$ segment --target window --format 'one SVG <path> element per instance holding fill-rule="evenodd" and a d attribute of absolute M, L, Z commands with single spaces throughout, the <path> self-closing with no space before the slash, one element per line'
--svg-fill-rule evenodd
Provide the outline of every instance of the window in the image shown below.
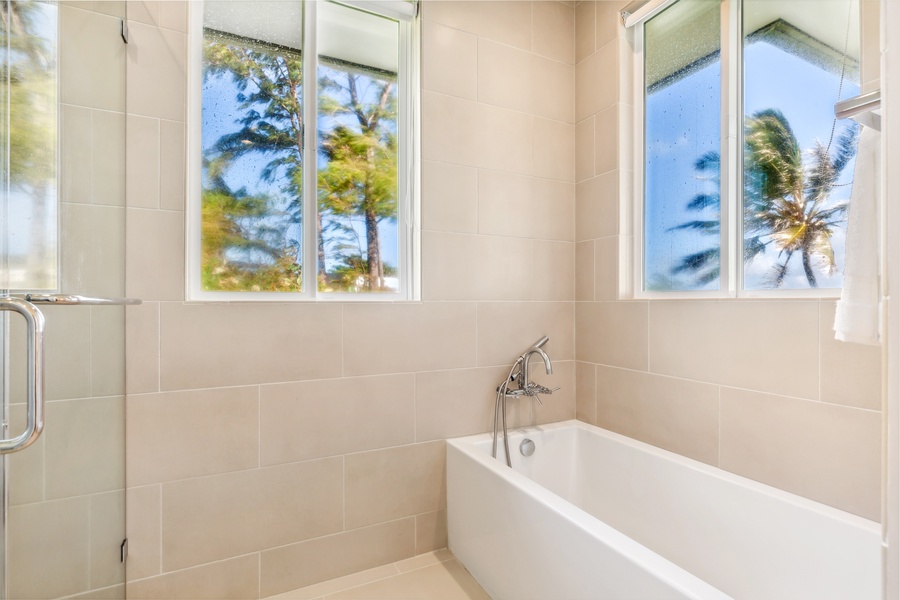
<path fill-rule="evenodd" d="M 840 287 L 847 213 L 859 127 L 854 121 L 834 119 L 834 103 L 859 94 L 859 0 L 824 0 L 815 3 L 763 0 L 680 0 L 648 3 L 633 20 L 640 20 L 635 36 L 643 102 L 639 109 L 643 140 L 640 146 L 636 232 L 636 289 L 641 296 L 699 296 L 836 295 Z"/>
<path fill-rule="evenodd" d="M 33 291 L 51 291 L 59 289 L 59 261 L 58 150 L 58 50 L 57 46 L 58 8 L 55 4 L 34 2 L 5 2 L 0 5 L 1 31 L 3 38 L 3 78 L 0 88 L 0 132 L 7 143 L 0 146 L 0 175 L 4 188 L 0 205 L 0 290 Z M 90 192 L 79 185 L 84 179 L 72 176 L 68 190 L 68 202 L 86 202 Z M 71 158 L 64 154 L 63 161 Z"/>
<path fill-rule="evenodd" d="M 416 296 L 417 279 L 413 263 L 417 231 L 415 155 L 415 4 L 403 1 L 368 2 L 207 0 L 193 16 L 196 36 L 193 129 L 189 232 L 189 298 L 201 300 L 410 299 Z"/>

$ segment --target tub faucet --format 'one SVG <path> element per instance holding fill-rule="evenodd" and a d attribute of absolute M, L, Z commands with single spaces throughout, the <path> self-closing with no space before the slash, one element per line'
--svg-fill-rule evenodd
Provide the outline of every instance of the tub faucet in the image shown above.
<path fill-rule="evenodd" d="M 537 354 L 542 358 L 548 375 L 552 374 L 552 366 L 550 358 L 542 348 L 549 340 L 548 336 L 544 336 L 523 354 L 523 363 L 517 376 L 516 383 L 525 395 L 532 396 L 539 394 L 548 394 L 553 393 L 549 389 L 534 382 L 529 382 L 528 378 L 529 362 L 532 355 Z"/>
<path fill-rule="evenodd" d="M 515 398 L 525 396 L 536 398 L 540 403 L 540 394 L 548 395 L 560 388 L 551 389 L 528 380 L 528 371 L 530 358 L 533 354 L 537 354 L 542 358 L 547 374 L 552 374 L 552 366 L 550 358 L 542 348 L 550 339 L 544 335 L 514 362 L 507 376 L 497 388 L 497 393 L 495 405 L 493 431 L 492 457 L 496 458 L 499 432 L 502 418 L 502 429 L 507 466 L 511 466 L 511 461 L 508 440 L 507 415 L 506 404 L 509 397 Z M 510 382 L 514 382 L 518 389 L 510 389 Z"/>

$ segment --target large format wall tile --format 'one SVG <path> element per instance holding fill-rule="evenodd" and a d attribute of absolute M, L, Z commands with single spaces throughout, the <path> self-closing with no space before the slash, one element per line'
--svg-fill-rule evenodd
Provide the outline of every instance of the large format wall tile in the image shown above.
<path fill-rule="evenodd" d="M 126 145 L 127 164 L 126 171 L 126 186 L 129 208 L 159 208 L 160 189 L 159 184 L 160 162 L 160 123 L 159 119 L 135 115 L 129 115 L 127 119 L 128 134 Z"/>
<path fill-rule="evenodd" d="M 260 554 L 262 590 L 260 595 L 264 597 L 350 574 L 412 556 L 414 552 L 416 521 L 412 518 L 405 518 L 268 550 Z"/>
<path fill-rule="evenodd" d="M 90 576 L 89 581 L 91 589 L 99 589 L 117 585 L 125 582 L 125 566 L 121 561 L 118 550 L 123 540 L 122 526 L 125 522 L 125 490 L 118 490 L 101 494 L 96 494 L 90 497 Z"/>
<path fill-rule="evenodd" d="M 126 307 L 125 311 L 126 315 L 125 321 L 126 331 L 126 363 L 125 368 L 127 393 L 138 393 L 155 392 L 159 390 L 159 318 L 160 304 L 155 302 L 145 302 L 140 305 Z"/>
<path fill-rule="evenodd" d="M 123 228 L 126 217 L 123 207 L 62 203 L 61 208 L 61 245 L 65 250 L 61 256 L 61 288 L 63 292 L 76 294 L 119 297 L 125 288 L 126 241 Z"/>
<path fill-rule="evenodd" d="M 648 360 L 648 302 L 630 302 L 612 302 L 576 303 L 576 356 L 578 360 L 600 364 L 638 370 L 647 370 Z"/>
<path fill-rule="evenodd" d="M 720 438 L 720 466 L 725 469 L 876 521 L 880 519 L 881 483 L 881 416 L 878 412 L 722 387 Z"/>
<path fill-rule="evenodd" d="M 596 419 L 599 426 L 709 464 L 718 465 L 719 386 L 610 367 L 596 366 Z"/>
<path fill-rule="evenodd" d="M 657 373 L 743 388 L 814 399 L 818 399 L 818 301 L 720 301 L 700 302 L 658 301 L 650 303 L 650 371 Z"/>
<path fill-rule="evenodd" d="M 509 366 L 501 366 L 473 369 L 448 370 L 429 372 L 421 372 L 416 375 L 416 441 L 436 440 L 491 431 L 493 413 L 497 387 L 507 375 Z"/>
<path fill-rule="evenodd" d="M 575 60 L 576 64 L 580 62 L 594 53 L 596 49 L 595 44 L 596 38 L 595 31 L 596 27 L 595 8 L 596 2 L 578 2 L 575 8 Z"/>
<path fill-rule="evenodd" d="M 476 313 L 475 302 L 427 302 L 419 304 L 349 304 L 344 307 L 344 375 L 349 376 L 471 367 L 475 365 L 475 347 Z"/>
<path fill-rule="evenodd" d="M 597 366 L 593 364 L 578 361 L 575 368 L 576 372 L 575 378 L 576 394 L 576 419 L 584 421 L 591 424 L 597 424 L 597 397 L 596 374 Z"/>
<path fill-rule="evenodd" d="M 563 182 L 490 171 L 480 170 L 478 176 L 478 217 L 479 233 L 515 237 L 564 241 L 574 241 L 574 230 L 575 191 L 573 185 Z"/>
<path fill-rule="evenodd" d="M 47 437 L 44 448 L 46 465 L 45 493 L 48 499 L 60 498 L 121 489 L 124 480 L 125 464 L 122 450 L 125 424 L 124 398 L 117 396 L 48 402 L 46 407 Z"/>
<path fill-rule="evenodd" d="M 126 587 L 127 598 L 143 600 L 245 600 L 259 597 L 259 559 L 257 555 L 247 555 L 145 579 L 129 581 Z"/>
<path fill-rule="evenodd" d="M 44 385 L 45 400 L 53 400 L 91 397 L 91 367 L 90 308 L 83 306 L 68 306 L 54 307 L 48 306 L 40 308 L 45 317 L 44 338 L 44 360 L 45 364 Z M 24 376 L 17 381 L 22 387 L 21 392 L 11 396 L 14 402 L 25 402 Z M 15 373 L 20 359 L 24 359 L 24 353 L 13 353 L 10 369 Z M 11 336 L 11 344 L 15 343 L 16 347 L 24 348 L 24 331 L 21 341 L 15 336 Z M 11 392 L 18 387 L 11 386 Z"/>
<path fill-rule="evenodd" d="M 532 172 L 532 137 L 533 117 L 525 113 L 426 91 L 422 95 L 423 127 L 422 159 L 528 175 Z"/>
<path fill-rule="evenodd" d="M 9 547 L 16 550 L 9 555 L 9 598 L 57 598 L 89 590 L 90 561 L 90 496 L 80 496 L 61 500 L 19 506 L 10 508 L 8 524 Z M 47 552 L 47 540 L 57 540 L 58 548 L 67 548 L 67 552 Z"/>
<path fill-rule="evenodd" d="M 90 308 L 91 330 L 91 388 L 93 396 L 122 396 L 125 392 L 126 361 L 125 350 L 125 306 L 96 306 Z"/>
<path fill-rule="evenodd" d="M 445 444 L 442 440 L 354 454 L 346 455 L 345 527 L 350 529 L 437 510 L 444 507 L 446 502 L 445 459 Z"/>
<path fill-rule="evenodd" d="M 464 4 L 454 0 L 438 0 L 423 3 L 423 19 L 433 21 L 501 43 L 525 50 L 531 50 L 532 34 L 532 6 L 531 2 L 486 0 Z"/>
<path fill-rule="evenodd" d="M 619 234 L 619 172 L 612 171 L 580 182 L 576 186 L 576 226 L 575 239 L 580 242 L 585 240 L 611 236 Z"/>
<path fill-rule="evenodd" d="M 820 366 L 820 401 L 881 411 L 882 405 L 882 347 L 843 342 L 835 340 L 833 327 L 835 314 L 835 303 L 831 301 L 822 301 L 819 306 Z"/>
<path fill-rule="evenodd" d="M 46 462 L 44 458 L 45 452 L 44 447 L 48 436 L 41 435 L 26 451 L 13 453 L 7 457 L 7 470 L 9 497 L 10 506 L 38 502 L 44 499 L 45 468 Z M 26 407 L 23 403 L 9 406 L 10 431 L 17 434 L 25 429 L 26 423 Z"/>
<path fill-rule="evenodd" d="M 543 349 L 553 361 L 573 360 L 574 356 L 574 342 L 572 324 L 574 318 L 573 304 L 569 302 L 486 302 L 478 304 L 478 366 L 509 365 L 523 352 L 543 336 L 551 338 Z M 535 355 L 530 358 L 534 365 L 542 364 L 540 357 Z"/>
<path fill-rule="evenodd" d="M 574 299 L 575 270 L 573 244 L 566 242 L 535 240 L 533 244 L 533 283 L 529 296 L 531 300 L 546 301 L 570 301 Z"/>
<path fill-rule="evenodd" d="M 415 376 L 410 374 L 370 377 L 347 378 L 262 386 L 260 394 L 260 463 L 265 465 L 304 460 L 411 443 L 415 440 L 414 400 L 415 396 Z"/>
<path fill-rule="evenodd" d="M 161 387 L 163 391 L 335 377 L 341 375 L 341 306 L 332 304 L 196 304 L 162 303 L 160 318 Z"/>
<path fill-rule="evenodd" d="M 523 112 L 533 111 L 534 84 L 531 53 L 482 38 L 478 42 L 478 83 L 478 101 L 497 106 Z"/>
<path fill-rule="evenodd" d="M 343 471 L 341 458 L 331 458 L 185 480 L 164 484 L 162 494 L 162 562 L 164 571 L 172 571 L 333 533 L 342 530 Z"/>
<path fill-rule="evenodd" d="M 127 294 L 132 297 L 149 300 L 184 300 L 184 213 L 177 211 L 150 210 L 127 208 L 126 226 L 128 233 L 126 244 L 127 260 Z"/>
<path fill-rule="evenodd" d="M 85 152 L 85 145 L 92 140 L 92 115 L 94 111 L 87 108 L 62 104 L 59 113 L 59 154 L 60 168 L 59 197 L 61 202 L 74 203 L 90 203 L 92 176 L 92 152 Z"/>
<path fill-rule="evenodd" d="M 533 35 L 533 52 L 542 56 L 569 64 L 574 64 L 575 58 L 575 51 L 572 34 L 574 19 L 574 8 L 564 3 L 552 1 L 538 1 L 533 4 L 533 20 L 535 24 Z"/>
<path fill-rule="evenodd" d="M 529 239 L 483 235 L 456 234 L 439 232 L 426 232 L 423 236 L 422 261 L 430 266 L 423 273 L 423 298 L 427 301 L 450 300 L 513 300 L 528 297 L 532 284 L 533 242 Z"/>
<path fill-rule="evenodd" d="M 533 150 L 534 168 L 533 172 L 534 176 L 575 183 L 575 147 L 574 140 L 575 127 L 572 123 L 535 117 L 533 125 Z"/>
<path fill-rule="evenodd" d="M 464 233 L 476 233 L 478 228 L 477 183 L 478 170 L 474 168 L 429 161 L 423 161 L 423 192 L 423 231 L 442 231 Z"/>
<path fill-rule="evenodd" d="M 159 574 L 161 561 L 161 485 L 152 485 L 141 487 L 130 487 L 126 493 L 126 504 L 128 508 L 126 516 L 126 529 L 129 539 L 129 550 L 127 572 L 128 580 L 137 580 Z"/>
<path fill-rule="evenodd" d="M 120 19 L 67 5 L 62 5 L 59 14 L 59 46 L 66 50 L 60 53 L 60 100 L 64 103 L 120 112 L 125 109 L 125 70 L 122 66 L 127 46 L 123 44 L 119 34 L 121 28 Z"/>
<path fill-rule="evenodd" d="M 477 48 L 478 42 L 476 36 L 427 20 L 423 24 L 423 53 L 422 60 L 431 66 L 422 73 L 422 85 L 423 89 L 473 100 L 477 100 Z"/>
<path fill-rule="evenodd" d="M 186 82 L 187 36 L 183 33 L 131 21 L 128 51 L 127 83 L 128 87 L 128 112 L 134 114 L 184 122 L 186 113 Z"/>
<path fill-rule="evenodd" d="M 258 389 L 254 387 L 239 387 L 129 396 L 127 407 L 129 418 L 126 440 L 128 466 L 127 479 L 130 487 L 258 467 L 259 437 L 259 410 Z"/>

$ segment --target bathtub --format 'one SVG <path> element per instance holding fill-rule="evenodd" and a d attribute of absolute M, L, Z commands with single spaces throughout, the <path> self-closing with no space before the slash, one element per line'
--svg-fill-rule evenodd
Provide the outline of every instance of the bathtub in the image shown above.
<path fill-rule="evenodd" d="M 491 457 L 490 434 L 448 440 L 447 457 L 449 549 L 495 600 L 655 599 L 663 598 L 775 600 L 816 599 L 875 600 L 881 597 L 881 526 L 870 521 L 578 421 L 570 421 L 511 432 L 510 439 L 513 469 Z M 518 449 L 525 437 L 535 442 L 535 454 L 525 458 Z"/>

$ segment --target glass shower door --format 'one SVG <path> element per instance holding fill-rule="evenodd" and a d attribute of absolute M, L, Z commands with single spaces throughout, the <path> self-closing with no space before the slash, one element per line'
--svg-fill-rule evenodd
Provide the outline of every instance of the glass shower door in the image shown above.
<path fill-rule="evenodd" d="M 121 34 L 126 2 L 49 2 L 0 0 L 4 41 L 0 157 L 3 190 L 0 205 L 0 296 L 30 299 L 44 316 L 43 354 L 44 430 L 28 448 L 3 456 L 3 512 L 0 572 L 1 598 L 124 598 L 124 571 L 124 306 L 94 304 L 65 296 L 124 297 L 125 213 L 125 47 Z M 25 320 L 7 311 L 0 319 L 5 437 L 13 436 L 26 427 L 29 372 Z"/>

